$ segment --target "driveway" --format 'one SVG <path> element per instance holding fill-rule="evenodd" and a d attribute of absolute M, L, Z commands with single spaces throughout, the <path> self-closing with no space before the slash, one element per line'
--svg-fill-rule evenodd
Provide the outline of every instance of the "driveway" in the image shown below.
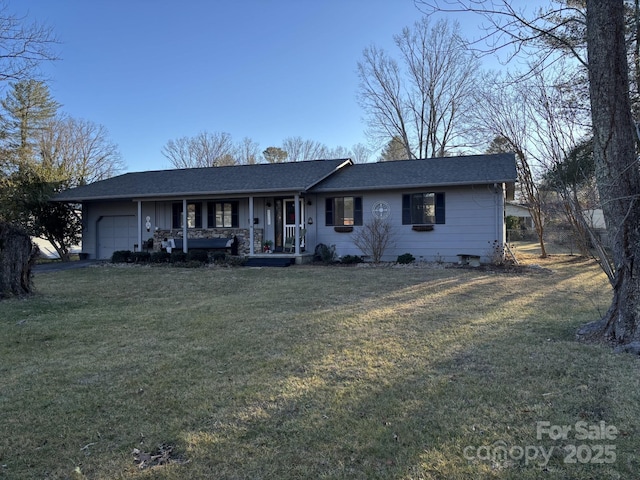
<path fill-rule="evenodd" d="M 35 273 L 51 272 L 75 269 L 82 268 L 99 263 L 99 261 L 95 260 L 77 260 L 79 261 L 61 262 L 53 262 L 37 264 L 33 267 L 32 271 Z"/>

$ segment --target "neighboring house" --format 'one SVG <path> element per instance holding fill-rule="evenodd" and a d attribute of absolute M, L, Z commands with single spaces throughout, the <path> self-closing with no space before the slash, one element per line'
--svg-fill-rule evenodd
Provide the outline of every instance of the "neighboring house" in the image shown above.
<path fill-rule="evenodd" d="M 610 246 L 610 240 L 603 211 L 600 207 L 595 209 L 587 209 L 583 210 L 584 217 L 588 225 L 599 239 L 604 245 Z"/>
<path fill-rule="evenodd" d="M 527 229 L 534 229 L 533 219 L 530 212 L 529 208 L 527 206 L 518 204 L 510 201 L 506 203 L 505 213 L 508 218 L 510 216 L 519 218 L 520 225 Z"/>
<path fill-rule="evenodd" d="M 587 209 L 583 210 L 583 214 L 586 221 L 590 228 L 597 230 L 606 231 L 606 223 L 604 217 L 603 211 L 600 207 L 596 209 Z"/>
<path fill-rule="evenodd" d="M 53 246 L 50 242 L 42 238 L 32 237 L 32 241 L 37 245 L 40 251 L 40 256 L 44 258 L 53 259 L 61 258 L 60 256 Z M 81 252 L 81 245 L 75 245 L 70 248 L 70 253 L 77 254 Z"/>
<path fill-rule="evenodd" d="M 277 252 L 281 251 L 288 237 L 297 238 L 292 254 L 300 262 L 312 255 L 317 244 L 335 245 L 338 256 L 364 254 L 353 244 L 353 234 L 374 218 L 386 219 L 393 226 L 393 240 L 382 260 L 395 260 L 399 254 L 410 253 L 420 260 L 457 261 L 457 254 L 476 255 L 487 261 L 492 257 L 494 243 L 502 244 L 505 240 L 505 201 L 513 198 L 516 175 L 515 157 L 511 154 L 497 154 L 357 164 L 348 159 L 157 171 L 129 173 L 62 192 L 56 197 L 57 201 L 81 203 L 83 215 L 83 252 L 93 259 L 109 259 L 114 251 L 139 249 L 151 240 L 153 249 L 158 251 L 164 239 L 175 239 L 187 252 L 190 239 L 238 237 L 241 255 L 256 256 L 261 254 L 263 243 L 271 239 Z"/>

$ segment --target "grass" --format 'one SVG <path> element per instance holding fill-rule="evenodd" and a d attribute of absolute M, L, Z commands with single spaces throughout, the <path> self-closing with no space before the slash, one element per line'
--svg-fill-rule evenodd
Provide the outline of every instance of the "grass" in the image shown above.
<path fill-rule="evenodd" d="M 37 296 L 0 302 L 0 478 L 147 479 L 298 479 L 302 478 L 365 479 L 578 479 L 633 478 L 640 467 L 637 448 L 640 390 L 637 357 L 613 354 L 607 347 L 574 342 L 576 327 L 601 315 L 610 301 L 607 281 L 592 261 L 558 255 L 547 260 L 530 259 L 545 268 L 523 273 L 497 273 L 481 269 L 292 267 L 284 269 L 124 267 L 100 267 L 36 274 Z M 574 429 L 579 420 L 592 428 L 603 423 L 617 427 L 615 438 L 579 440 Z M 173 449 L 168 463 L 140 469 L 140 454 L 158 453 L 160 444 Z M 538 438 L 537 422 L 573 427 L 566 439 Z M 596 464 L 599 445 L 614 445 L 615 461 Z M 550 460 L 520 458 L 520 448 L 532 454 L 534 447 L 553 451 Z M 504 458 L 492 458 L 502 445 L 510 453 Z M 568 455 L 572 444 L 580 448 L 580 457 Z"/>

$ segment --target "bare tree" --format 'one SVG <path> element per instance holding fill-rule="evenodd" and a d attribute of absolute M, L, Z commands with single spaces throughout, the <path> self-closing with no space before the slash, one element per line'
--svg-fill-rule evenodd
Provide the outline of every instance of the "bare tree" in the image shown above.
<path fill-rule="evenodd" d="M 25 23 L 25 18 L 17 16 L 9 12 L 6 2 L 2 1 L 0 5 L 0 82 L 13 81 L 21 81 L 33 77 L 42 61 L 50 61 L 59 59 L 55 50 L 58 42 L 51 27 L 38 23 Z"/>
<path fill-rule="evenodd" d="M 236 163 L 240 165 L 251 165 L 259 163 L 259 144 L 248 137 L 244 137 L 239 143 L 236 147 L 236 154 L 235 152 Z"/>
<path fill-rule="evenodd" d="M 371 149 L 361 143 L 353 145 L 351 149 L 351 153 L 350 157 L 354 163 L 367 163 L 371 155 Z"/>
<path fill-rule="evenodd" d="M 596 178 L 610 239 L 615 270 L 612 282 L 613 294 L 611 305 L 603 318 L 584 327 L 579 332 L 580 337 L 609 340 L 623 350 L 640 353 L 640 261 L 640 229 L 637 222 L 640 217 L 640 171 L 637 154 L 637 128 L 632 117 L 632 107 L 629 91 L 628 54 L 625 39 L 625 5 L 623 0 L 586 0 L 586 44 L 588 64 L 583 51 L 561 36 L 562 31 L 543 11 L 529 19 L 512 10 L 506 1 L 492 3 L 491 9 L 474 0 L 455 1 L 457 11 L 474 11 L 493 21 L 495 37 L 500 44 L 513 45 L 516 49 L 527 42 L 534 45 L 543 38 L 562 47 L 589 69 L 589 92 L 594 143 L 593 148 Z M 568 3 L 561 5 L 578 10 Z M 505 23 L 497 23 L 502 18 Z"/>
<path fill-rule="evenodd" d="M 495 88 L 500 84 L 487 82 L 485 89 L 477 91 L 475 96 L 477 104 L 482 106 L 483 113 L 477 116 L 478 126 L 478 133 L 483 133 L 494 139 L 493 151 L 490 147 L 489 153 L 496 153 L 500 151 L 510 151 L 515 153 L 520 192 L 533 221 L 543 257 L 547 256 L 544 240 L 544 220 L 541 197 L 530 161 L 530 156 L 528 152 L 528 128 L 530 124 L 527 112 L 526 98 L 515 84 L 502 83 L 501 88 Z"/>
<path fill-rule="evenodd" d="M 106 127 L 87 120 L 79 119 L 68 116 L 61 116 L 48 123 L 39 136 L 39 152 L 42 164 L 44 168 L 56 173 L 60 180 L 64 179 L 68 187 L 90 183 L 111 177 L 119 173 L 125 166 L 117 145 L 110 138 Z"/>
<path fill-rule="evenodd" d="M 586 66 L 585 17 L 584 0 L 551 0 L 550 4 L 555 4 L 555 8 L 541 8 L 526 2 L 519 3 L 508 0 L 495 0 L 488 2 L 484 0 L 416 0 L 416 5 L 427 15 L 437 12 L 454 14 L 471 13 L 481 18 L 481 24 L 484 33 L 468 45 L 481 55 L 504 52 L 506 56 L 505 62 L 520 57 L 535 61 L 532 68 L 535 70 L 554 60 L 559 52 L 570 55 Z"/>
<path fill-rule="evenodd" d="M 591 331 L 640 353 L 640 262 L 636 261 L 640 256 L 640 230 L 637 225 L 640 218 L 640 173 L 636 148 L 635 128 L 631 108 L 625 39 L 623 0 L 603 2 L 596 0 L 587 0 L 587 37 L 590 93 L 594 141 L 594 156 L 596 168 L 596 176 L 604 214 L 609 230 L 615 268 L 612 304 L 604 318 L 592 326 Z"/>
<path fill-rule="evenodd" d="M 393 227 L 387 219 L 373 218 L 361 227 L 352 235 L 353 243 L 361 250 L 364 255 L 370 256 L 374 263 L 378 263 L 381 261 L 385 251 L 393 243 Z"/>
<path fill-rule="evenodd" d="M 68 117 L 58 117 L 43 124 L 35 139 L 37 154 L 29 164 L 24 166 L 14 174 L 13 194 L 5 204 L 14 222 L 20 225 L 33 236 L 43 238 L 50 242 L 63 261 L 70 260 L 70 249 L 81 239 L 81 221 L 78 206 L 49 201 L 51 197 L 61 190 L 110 177 L 119 172 L 124 166 L 117 146 L 109 138 L 106 128 L 85 120 L 79 120 Z"/>
<path fill-rule="evenodd" d="M 413 29 L 405 28 L 400 35 L 394 37 L 403 69 L 395 58 L 375 46 L 365 49 L 362 60 L 358 64 L 358 75 L 360 80 L 359 103 L 368 115 L 369 133 L 373 138 L 386 143 L 391 138 L 399 138 L 406 151 L 406 158 L 421 158 L 447 155 L 452 150 L 465 144 L 465 128 L 464 115 L 469 105 L 470 94 L 475 87 L 475 76 L 478 71 L 478 61 L 467 48 L 461 37 L 459 24 L 440 20 L 432 27 L 426 17 L 414 24 Z"/>
<path fill-rule="evenodd" d="M 305 140 L 298 136 L 299 137 L 288 137 L 283 140 L 281 149 L 287 152 L 287 161 L 291 162 L 295 162 L 307 160 L 311 160 L 326 159 L 328 156 L 328 148 L 323 144 L 319 142 L 311 140 Z"/>
<path fill-rule="evenodd" d="M 327 148 L 327 149 L 323 158 L 326 159 L 351 158 L 353 155 L 352 151 L 345 147 L 341 146 L 338 146 L 333 148 Z"/>
<path fill-rule="evenodd" d="M 224 132 L 202 132 L 193 137 L 182 137 L 175 140 L 169 140 L 166 145 L 162 148 L 161 152 L 170 162 L 173 167 L 180 168 L 213 167 L 225 165 L 234 164 L 235 160 L 234 154 L 236 148 L 233 143 L 231 135 Z"/>

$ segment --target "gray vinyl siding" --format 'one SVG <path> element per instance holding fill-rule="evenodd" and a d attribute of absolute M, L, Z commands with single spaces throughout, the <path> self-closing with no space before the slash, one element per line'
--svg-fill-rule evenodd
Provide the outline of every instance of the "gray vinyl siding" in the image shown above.
<path fill-rule="evenodd" d="M 312 252 L 318 243 L 335 246 L 338 256 L 363 254 L 353 243 L 353 233 L 336 233 L 333 226 L 325 225 L 325 207 L 327 198 L 350 196 L 362 196 L 363 225 L 372 219 L 372 206 L 377 201 L 386 201 L 390 207 L 389 220 L 393 227 L 393 239 L 382 261 L 395 261 L 400 254 L 410 253 L 419 260 L 430 261 L 456 262 L 458 254 L 480 255 L 483 262 L 490 262 L 493 241 L 504 242 L 504 186 L 499 184 L 451 187 L 428 187 L 417 189 L 374 191 L 370 190 L 359 193 L 355 191 L 307 195 L 304 201 L 304 222 L 307 229 L 306 250 Z M 148 200 L 141 203 L 141 219 L 137 218 L 138 201 L 83 202 L 83 252 L 88 253 L 90 258 L 98 258 L 99 219 L 106 216 L 136 216 L 136 228 L 140 222 L 142 242 L 153 236 L 156 227 L 163 230 L 171 229 L 173 200 Z M 435 224 L 432 231 L 420 232 L 412 230 L 412 225 L 402 225 L 402 195 L 420 192 L 445 193 L 445 224 Z M 274 197 L 254 198 L 254 218 L 258 219 L 255 229 L 264 230 L 265 238 L 274 238 Z M 250 224 L 248 198 L 239 198 L 239 228 L 247 228 Z M 207 201 L 217 199 L 199 198 L 188 201 L 202 201 L 203 228 L 207 227 Z M 148 233 L 145 226 L 146 216 L 150 217 L 151 228 Z M 137 236 L 129 241 L 131 251 L 138 242 Z M 267 210 L 270 210 L 271 224 L 267 222 Z M 354 232 L 364 227 L 354 225 Z M 308 224 L 309 218 L 314 223 Z"/>
<path fill-rule="evenodd" d="M 363 199 L 363 220 L 365 224 L 372 219 L 371 206 L 377 201 L 386 201 L 390 207 L 389 220 L 393 226 L 394 236 L 390 246 L 386 251 L 382 261 L 393 261 L 401 254 L 410 253 L 419 260 L 453 262 L 457 261 L 457 255 L 462 253 L 482 256 L 482 261 L 489 261 L 494 240 L 501 241 L 504 234 L 503 218 L 504 192 L 500 187 L 495 194 L 493 184 L 467 187 L 429 188 L 414 190 L 402 190 L 379 193 L 366 192 L 361 195 Z M 435 224 L 433 231 L 423 232 L 412 231 L 412 225 L 402 225 L 402 194 L 432 191 L 445 193 L 445 224 Z M 353 234 L 361 227 L 355 226 L 353 233 L 336 233 L 333 227 L 325 226 L 324 215 L 324 198 L 318 201 L 319 206 L 317 232 L 318 242 L 335 246 L 338 256 L 363 254 L 353 243 Z M 325 199 L 340 196 L 358 196 L 358 193 L 351 193 L 326 195 Z"/>

